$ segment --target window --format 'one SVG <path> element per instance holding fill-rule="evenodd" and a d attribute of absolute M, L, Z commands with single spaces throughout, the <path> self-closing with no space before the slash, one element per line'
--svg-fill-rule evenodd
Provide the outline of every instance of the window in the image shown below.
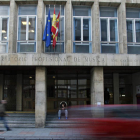
<path fill-rule="evenodd" d="M 92 39 L 91 34 L 91 8 L 89 7 L 84 7 L 86 6 L 82 7 L 74 6 L 73 9 L 73 52 L 76 53 L 92 53 L 92 46 L 91 37 Z"/>
<path fill-rule="evenodd" d="M 8 34 L 9 30 L 8 32 L 9 20 L 9 6 L 0 6 L 0 53 L 7 53 L 8 51 Z"/>
<path fill-rule="evenodd" d="M 140 54 L 140 9 L 127 8 L 126 11 L 126 16 L 127 20 L 126 18 L 127 30 L 127 34 L 128 50 L 128 54 Z"/>
<path fill-rule="evenodd" d="M 61 5 L 55 5 L 55 11 L 56 19 L 60 10 L 60 16 L 59 27 L 57 40 L 56 45 L 54 49 L 53 48 L 52 43 L 53 45 L 53 39 L 51 39 L 51 45 L 49 47 L 45 47 L 45 52 L 49 52 L 60 53 L 64 53 L 64 49 L 65 31 L 64 33 L 65 23 L 64 8 L 64 6 L 63 5 L 59 6 Z M 54 9 L 54 5 L 50 5 L 50 10 L 51 20 L 53 17 Z M 49 9 L 49 5 L 47 5 L 46 8 L 46 20 L 47 22 L 47 18 Z"/>
<path fill-rule="evenodd" d="M 100 41 L 101 39 L 101 53 L 119 53 L 118 44 L 118 25 L 117 12 L 117 8 L 101 7 L 100 10 L 100 24 L 101 36 Z"/>
<path fill-rule="evenodd" d="M 36 52 L 36 6 L 19 6 L 18 15 L 18 31 L 17 48 L 17 52 Z"/>

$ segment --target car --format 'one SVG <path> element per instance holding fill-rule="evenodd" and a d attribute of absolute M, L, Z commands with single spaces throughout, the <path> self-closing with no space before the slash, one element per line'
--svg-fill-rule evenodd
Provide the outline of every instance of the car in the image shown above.
<path fill-rule="evenodd" d="M 73 121 L 74 120 L 80 124 L 82 121 L 83 123 L 83 129 L 85 129 L 85 134 L 89 135 L 93 137 L 102 137 L 126 139 L 140 139 L 140 105 L 101 105 L 97 106 L 91 105 L 87 105 L 83 106 L 75 106 L 68 108 L 69 112 L 71 118 L 73 113 L 74 113 Z"/>

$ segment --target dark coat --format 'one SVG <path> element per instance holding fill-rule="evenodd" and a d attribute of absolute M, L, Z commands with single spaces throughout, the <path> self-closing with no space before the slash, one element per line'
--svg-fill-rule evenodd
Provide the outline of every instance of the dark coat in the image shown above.
<path fill-rule="evenodd" d="M 105 91 L 104 94 L 104 100 L 109 100 L 110 99 L 110 95 L 108 91 Z"/>
<path fill-rule="evenodd" d="M 6 115 L 5 111 L 5 107 L 3 103 L 2 105 L 0 102 L 0 117 L 4 117 Z"/>

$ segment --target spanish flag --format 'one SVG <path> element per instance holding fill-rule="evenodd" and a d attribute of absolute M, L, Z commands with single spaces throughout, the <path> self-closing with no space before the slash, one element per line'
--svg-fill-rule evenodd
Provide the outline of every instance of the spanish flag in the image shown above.
<path fill-rule="evenodd" d="M 53 33 L 53 49 L 55 46 L 57 41 L 58 31 L 59 27 L 60 15 L 60 11 L 59 13 L 56 20 L 56 30 L 54 35 Z"/>

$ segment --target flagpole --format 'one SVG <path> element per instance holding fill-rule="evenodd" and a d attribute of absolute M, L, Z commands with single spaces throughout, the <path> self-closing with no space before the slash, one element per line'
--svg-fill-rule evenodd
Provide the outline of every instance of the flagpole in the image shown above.
<path fill-rule="evenodd" d="M 61 47 L 61 4 L 60 7 L 60 25 L 59 23 L 60 29 L 60 49 Z"/>

